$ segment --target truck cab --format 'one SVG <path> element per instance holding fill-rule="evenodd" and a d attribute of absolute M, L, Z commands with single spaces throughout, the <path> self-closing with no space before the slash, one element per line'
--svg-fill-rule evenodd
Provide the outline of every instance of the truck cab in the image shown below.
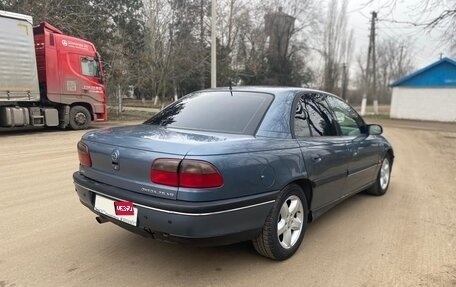
<path fill-rule="evenodd" d="M 86 108 L 91 113 L 91 120 L 96 121 L 107 121 L 105 88 L 103 84 L 103 75 L 101 59 L 93 44 L 87 41 L 77 38 L 65 35 L 59 30 L 48 23 L 44 22 L 33 28 L 38 74 L 38 78 L 41 98 L 52 104 L 58 104 L 69 105 L 70 107 L 78 105 Z"/>

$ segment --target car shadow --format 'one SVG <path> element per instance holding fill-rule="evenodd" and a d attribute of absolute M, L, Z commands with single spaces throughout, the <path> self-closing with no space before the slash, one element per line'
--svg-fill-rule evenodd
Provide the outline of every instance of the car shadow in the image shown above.
<path fill-rule="evenodd" d="M 279 263 L 273 260 L 259 256 L 254 249 L 251 242 L 243 242 L 231 245 L 211 247 L 204 247 L 182 244 L 174 244 L 155 240 L 147 238 L 122 230 L 118 230 L 118 251 L 122 254 L 114 254 L 115 257 L 129 256 L 132 260 L 131 265 L 140 266 L 146 270 L 149 268 L 156 268 L 157 265 L 168 271 L 175 270 L 177 276 L 183 276 L 182 279 L 190 272 L 201 272 L 201 270 L 208 270 L 208 272 L 227 272 L 235 274 L 241 270 L 249 269 L 252 264 L 259 265 L 263 268 L 273 268 L 278 264 L 289 264 L 286 262 L 300 262 L 300 264 L 312 264 L 312 256 L 307 256 L 308 252 L 315 248 L 312 241 L 326 239 L 321 237 L 327 236 L 324 231 L 340 221 L 346 221 L 346 215 L 354 209 L 362 209 L 363 202 L 378 199 L 374 196 L 361 193 L 349 198 L 326 213 L 320 218 L 308 226 L 305 238 L 303 244 L 296 254 L 288 260 Z M 123 266 L 127 270 L 130 266 Z M 317 248 L 325 248 L 325 246 L 320 246 Z M 313 240 L 308 240 L 310 236 Z"/>

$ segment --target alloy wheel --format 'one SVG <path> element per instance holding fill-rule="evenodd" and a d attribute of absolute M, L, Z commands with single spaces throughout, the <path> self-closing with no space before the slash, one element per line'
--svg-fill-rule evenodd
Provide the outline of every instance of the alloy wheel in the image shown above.
<path fill-rule="evenodd" d="M 290 249 L 295 245 L 299 238 L 302 231 L 304 219 L 304 212 L 302 203 L 299 197 L 292 195 L 285 200 L 281 207 L 278 219 L 277 226 L 277 235 L 281 246 L 286 249 Z"/>
<path fill-rule="evenodd" d="M 380 186 L 383 190 L 387 188 L 389 182 L 390 176 L 390 164 L 388 158 L 385 158 L 383 161 L 380 172 Z"/>

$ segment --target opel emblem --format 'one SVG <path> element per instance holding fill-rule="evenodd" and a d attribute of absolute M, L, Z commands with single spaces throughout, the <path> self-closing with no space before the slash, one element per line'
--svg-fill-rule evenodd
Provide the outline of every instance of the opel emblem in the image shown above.
<path fill-rule="evenodd" d="M 119 158 L 120 154 L 119 150 L 115 149 L 116 150 L 113 150 L 111 154 L 111 158 L 113 163 L 118 163 Z"/>

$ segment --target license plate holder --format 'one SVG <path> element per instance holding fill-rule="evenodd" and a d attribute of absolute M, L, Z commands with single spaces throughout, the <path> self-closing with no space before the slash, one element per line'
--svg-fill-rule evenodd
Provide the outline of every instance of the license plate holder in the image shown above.
<path fill-rule="evenodd" d="M 106 216 L 113 218 L 130 225 L 134 226 L 138 225 L 137 224 L 138 209 L 135 207 L 133 207 L 133 215 L 117 215 L 116 212 L 116 203 L 120 202 L 96 194 L 95 199 L 94 210 Z"/>

